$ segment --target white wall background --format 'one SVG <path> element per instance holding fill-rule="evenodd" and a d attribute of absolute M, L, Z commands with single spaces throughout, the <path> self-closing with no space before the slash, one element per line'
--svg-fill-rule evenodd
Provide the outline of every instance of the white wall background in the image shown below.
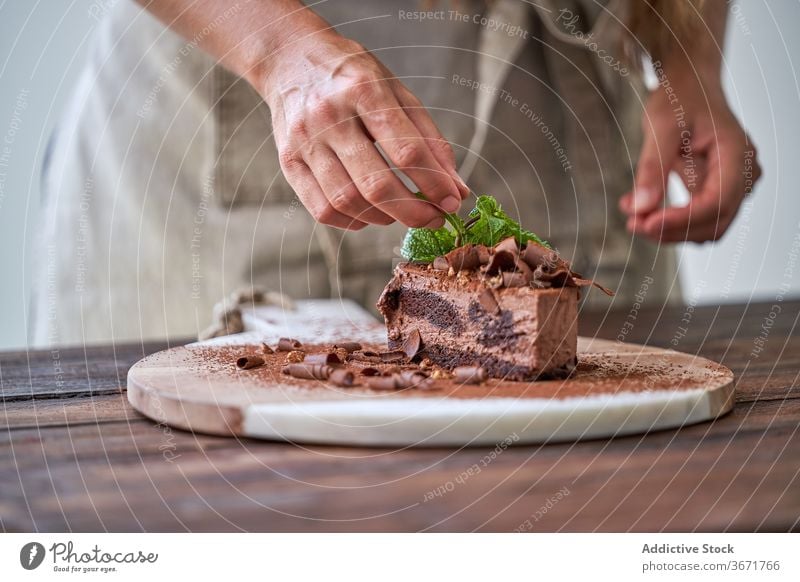
<path fill-rule="evenodd" d="M 800 295 L 800 263 L 792 270 L 791 250 L 800 244 L 800 197 L 797 192 L 800 181 L 800 84 L 795 64 L 800 64 L 800 37 L 795 33 L 800 20 L 800 3 L 796 0 L 752 0 L 733 5 L 729 24 L 726 81 L 731 102 L 759 148 L 764 177 L 727 236 L 718 244 L 683 248 L 681 256 L 681 278 L 687 300 L 708 303 L 757 300 L 772 301 Z M 107 0 L 74 0 L 55 4 L 38 0 L 0 0 L 0 274 L 0 350 L 25 346 L 30 244 L 37 224 L 39 205 L 39 172 L 46 141 L 82 65 L 89 36 L 97 23 L 92 10 L 114 2 Z"/>

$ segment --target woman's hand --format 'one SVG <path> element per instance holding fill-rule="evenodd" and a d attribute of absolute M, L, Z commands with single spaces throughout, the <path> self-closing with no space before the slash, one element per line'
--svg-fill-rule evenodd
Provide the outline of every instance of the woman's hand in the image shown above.
<path fill-rule="evenodd" d="M 396 220 L 412 227 L 439 227 L 444 223 L 442 212 L 455 212 L 470 192 L 457 174 L 453 152 L 420 102 L 381 63 L 361 46 L 337 34 L 324 20 L 298 0 L 262 0 L 233 11 L 226 0 L 137 0 L 164 23 L 192 40 L 257 89 L 271 108 L 275 138 L 286 177 L 312 215 L 322 223 L 354 231 L 368 224 L 388 224 Z M 419 201 L 397 178 L 376 147 L 377 143 L 393 164 L 411 179 L 427 198 Z M 208 22 L 217 24 L 209 30 Z"/>
<path fill-rule="evenodd" d="M 697 82 L 682 82 L 678 81 L 670 84 L 675 93 L 668 93 L 663 83 L 649 97 L 643 120 L 644 142 L 637 167 L 634 190 L 620 199 L 620 208 L 628 217 L 627 227 L 630 232 L 661 242 L 676 242 L 687 241 L 702 242 L 719 239 L 731 224 L 744 197 L 751 192 L 761 173 L 754 146 L 730 110 L 720 87 L 708 91 Z M 690 195 L 689 205 L 682 207 L 663 207 L 668 177 L 671 170 L 679 174 Z"/>
<path fill-rule="evenodd" d="M 328 30 L 314 33 L 281 50 L 264 78 L 263 95 L 271 109 L 274 134 L 284 174 L 310 212 L 319 222 L 344 229 L 358 230 L 368 224 L 389 224 L 397 220 L 408 226 L 437 228 L 443 224 L 442 212 L 455 212 L 469 192 L 457 173 L 453 151 L 417 98 L 374 57 L 358 44 Z M 377 148 L 377 143 L 393 165 L 407 175 L 424 194 L 429 202 L 418 200 L 393 172 Z"/>

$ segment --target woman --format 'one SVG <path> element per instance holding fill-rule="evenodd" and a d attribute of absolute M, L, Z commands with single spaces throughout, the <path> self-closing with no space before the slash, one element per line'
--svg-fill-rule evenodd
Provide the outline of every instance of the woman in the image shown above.
<path fill-rule="evenodd" d="M 308 8 L 296 0 L 148 0 L 143 7 L 121 0 L 103 22 L 72 105 L 54 137 L 45 174 L 46 212 L 42 274 L 34 302 L 35 342 L 69 343 L 195 335 L 210 322 L 212 304 L 238 287 L 257 284 L 297 297 L 345 296 L 371 306 L 388 278 L 405 227 L 441 226 L 443 214 L 469 205 L 470 192 L 493 194 L 523 225 L 549 239 L 582 272 L 617 290 L 616 307 L 626 308 L 646 290 L 651 301 L 678 298 L 674 257 L 659 242 L 715 240 L 726 230 L 748 188 L 744 170 L 757 173 L 754 150 L 727 105 L 719 80 L 726 2 L 642 2 L 473 0 L 424 6 L 417 1 L 319 2 Z M 623 45 L 634 55 L 646 49 L 657 61 L 660 86 L 648 96 L 632 58 L 623 59 Z M 678 170 L 693 196 L 687 208 L 664 207 L 667 174 Z M 418 201 L 408 178 L 430 201 Z M 600 294 L 590 294 L 589 303 L 604 304 Z"/>

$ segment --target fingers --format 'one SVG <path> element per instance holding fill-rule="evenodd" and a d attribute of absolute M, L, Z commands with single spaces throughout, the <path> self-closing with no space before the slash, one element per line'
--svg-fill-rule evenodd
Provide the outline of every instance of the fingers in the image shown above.
<path fill-rule="evenodd" d="M 432 205 L 417 198 L 393 172 L 370 139 L 358 125 L 350 124 L 346 130 L 331 138 L 331 145 L 355 186 L 365 201 L 386 215 L 410 227 L 440 228 L 444 222 L 441 212 Z"/>
<path fill-rule="evenodd" d="M 361 194 L 337 155 L 328 146 L 320 145 L 305 155 L 305 159 L 315 178 L 331 205 L 338 213 L 364 223 L 386 225 L 393 223 L 394 219 L 368 202 Z"/>
<path fill-rule="evenodd" d="M 644 117 L 644 141 L 637 166 L 633 191 L 620 198 L 620 210 L 629 215 L 642 215 L 653 211 L 660 206 L 665 197 L 669 174 L 680 152 L 680 134 L 673 119 L 660 117 Z"/>
<path fill-rule="evenodd" d="M 677 242 L 681 241 L 704 242 L 721 238 L 732 222 L 746 191 L 743 166 L 743 149 L 737 140 L 720 136 L 716 147 L 709 154 L 706 161 L 707 169 L 701 183 L 691 197 L 689 204 L 683 207 L 672 207 L 661 209 L 641 219 L 634 227 L 637 233 L 665 242 Z M 761 173 L 756 161 L 752 172 L 757 176 Z"/>
<path fill-rule="evenodd" d="M 345 230 L 359 230 L 367 226 L 364 222 L 357 220 L 338 211 L 329 201 L 310 169 L 303 161 L 295 159 L 290 160 L 283 158 L 281 163 L 285 176 L 299 197 L 314 219 L 323 224 Z"/>
<path fill-rule="evenodd" d="M 466 199 L 471 192 L 457 172 L 456 159 L 451 145 L 441 134 L 422 103 L 402 83 L 396 81 L 396 94 L 399 102 L 404 109 L 408 117 L 426 141 L 434 156 L 440 164 L 451 176 L 459 191 L 462 200 Z"/>
<path fill-rule="evenodd" d="M 391 91 L 373 89 L 365 97 L 357 101 L 356 110 L 373 140 L 379 144 L 393 164 L 410 178 L 425 195 L 428 201 L 443 211 L 451 213 L 457 211 L 461 203 L 462 195 L 450 172 L 445 170 L 434 155 L 425 139 L 417 128 L 411 121 Z"/>

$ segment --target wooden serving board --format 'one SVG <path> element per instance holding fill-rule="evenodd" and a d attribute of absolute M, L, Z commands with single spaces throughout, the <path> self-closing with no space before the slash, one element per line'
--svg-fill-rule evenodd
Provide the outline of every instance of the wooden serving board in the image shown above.
<path fill-rule="evenodd" d="M 527 383 L 492 381 L 480 386 L 451 386 L 437 391 L 378 392 L 362 387 L 343 389 L 319 382 L 299 382 L 281 375 L 238 370 L 234 363 L 236 356 L 257 351 L 262 341 L 274 344 L 279 337 L 293 337 L 305 343 L 322 344 L 348 340 L 385 344 L 385 329 L 372 316 L 351 302 L 311 301 L 300 303 L 293 312 L 263 306 L 243 314 L 248 332 L 162 351 L 140 360 L 128 372 L 128 399 L 136 409 L 157 422 L 197 432 L 307 443 L 376 446 L 466 446 L 556 442 L 642 433 L 710 420 L 730 410 L 734 397 L 733 374 L 728 368 L 706 359 L 671 350 L 579 337 L 579 368 L 571 378 Z"/>

